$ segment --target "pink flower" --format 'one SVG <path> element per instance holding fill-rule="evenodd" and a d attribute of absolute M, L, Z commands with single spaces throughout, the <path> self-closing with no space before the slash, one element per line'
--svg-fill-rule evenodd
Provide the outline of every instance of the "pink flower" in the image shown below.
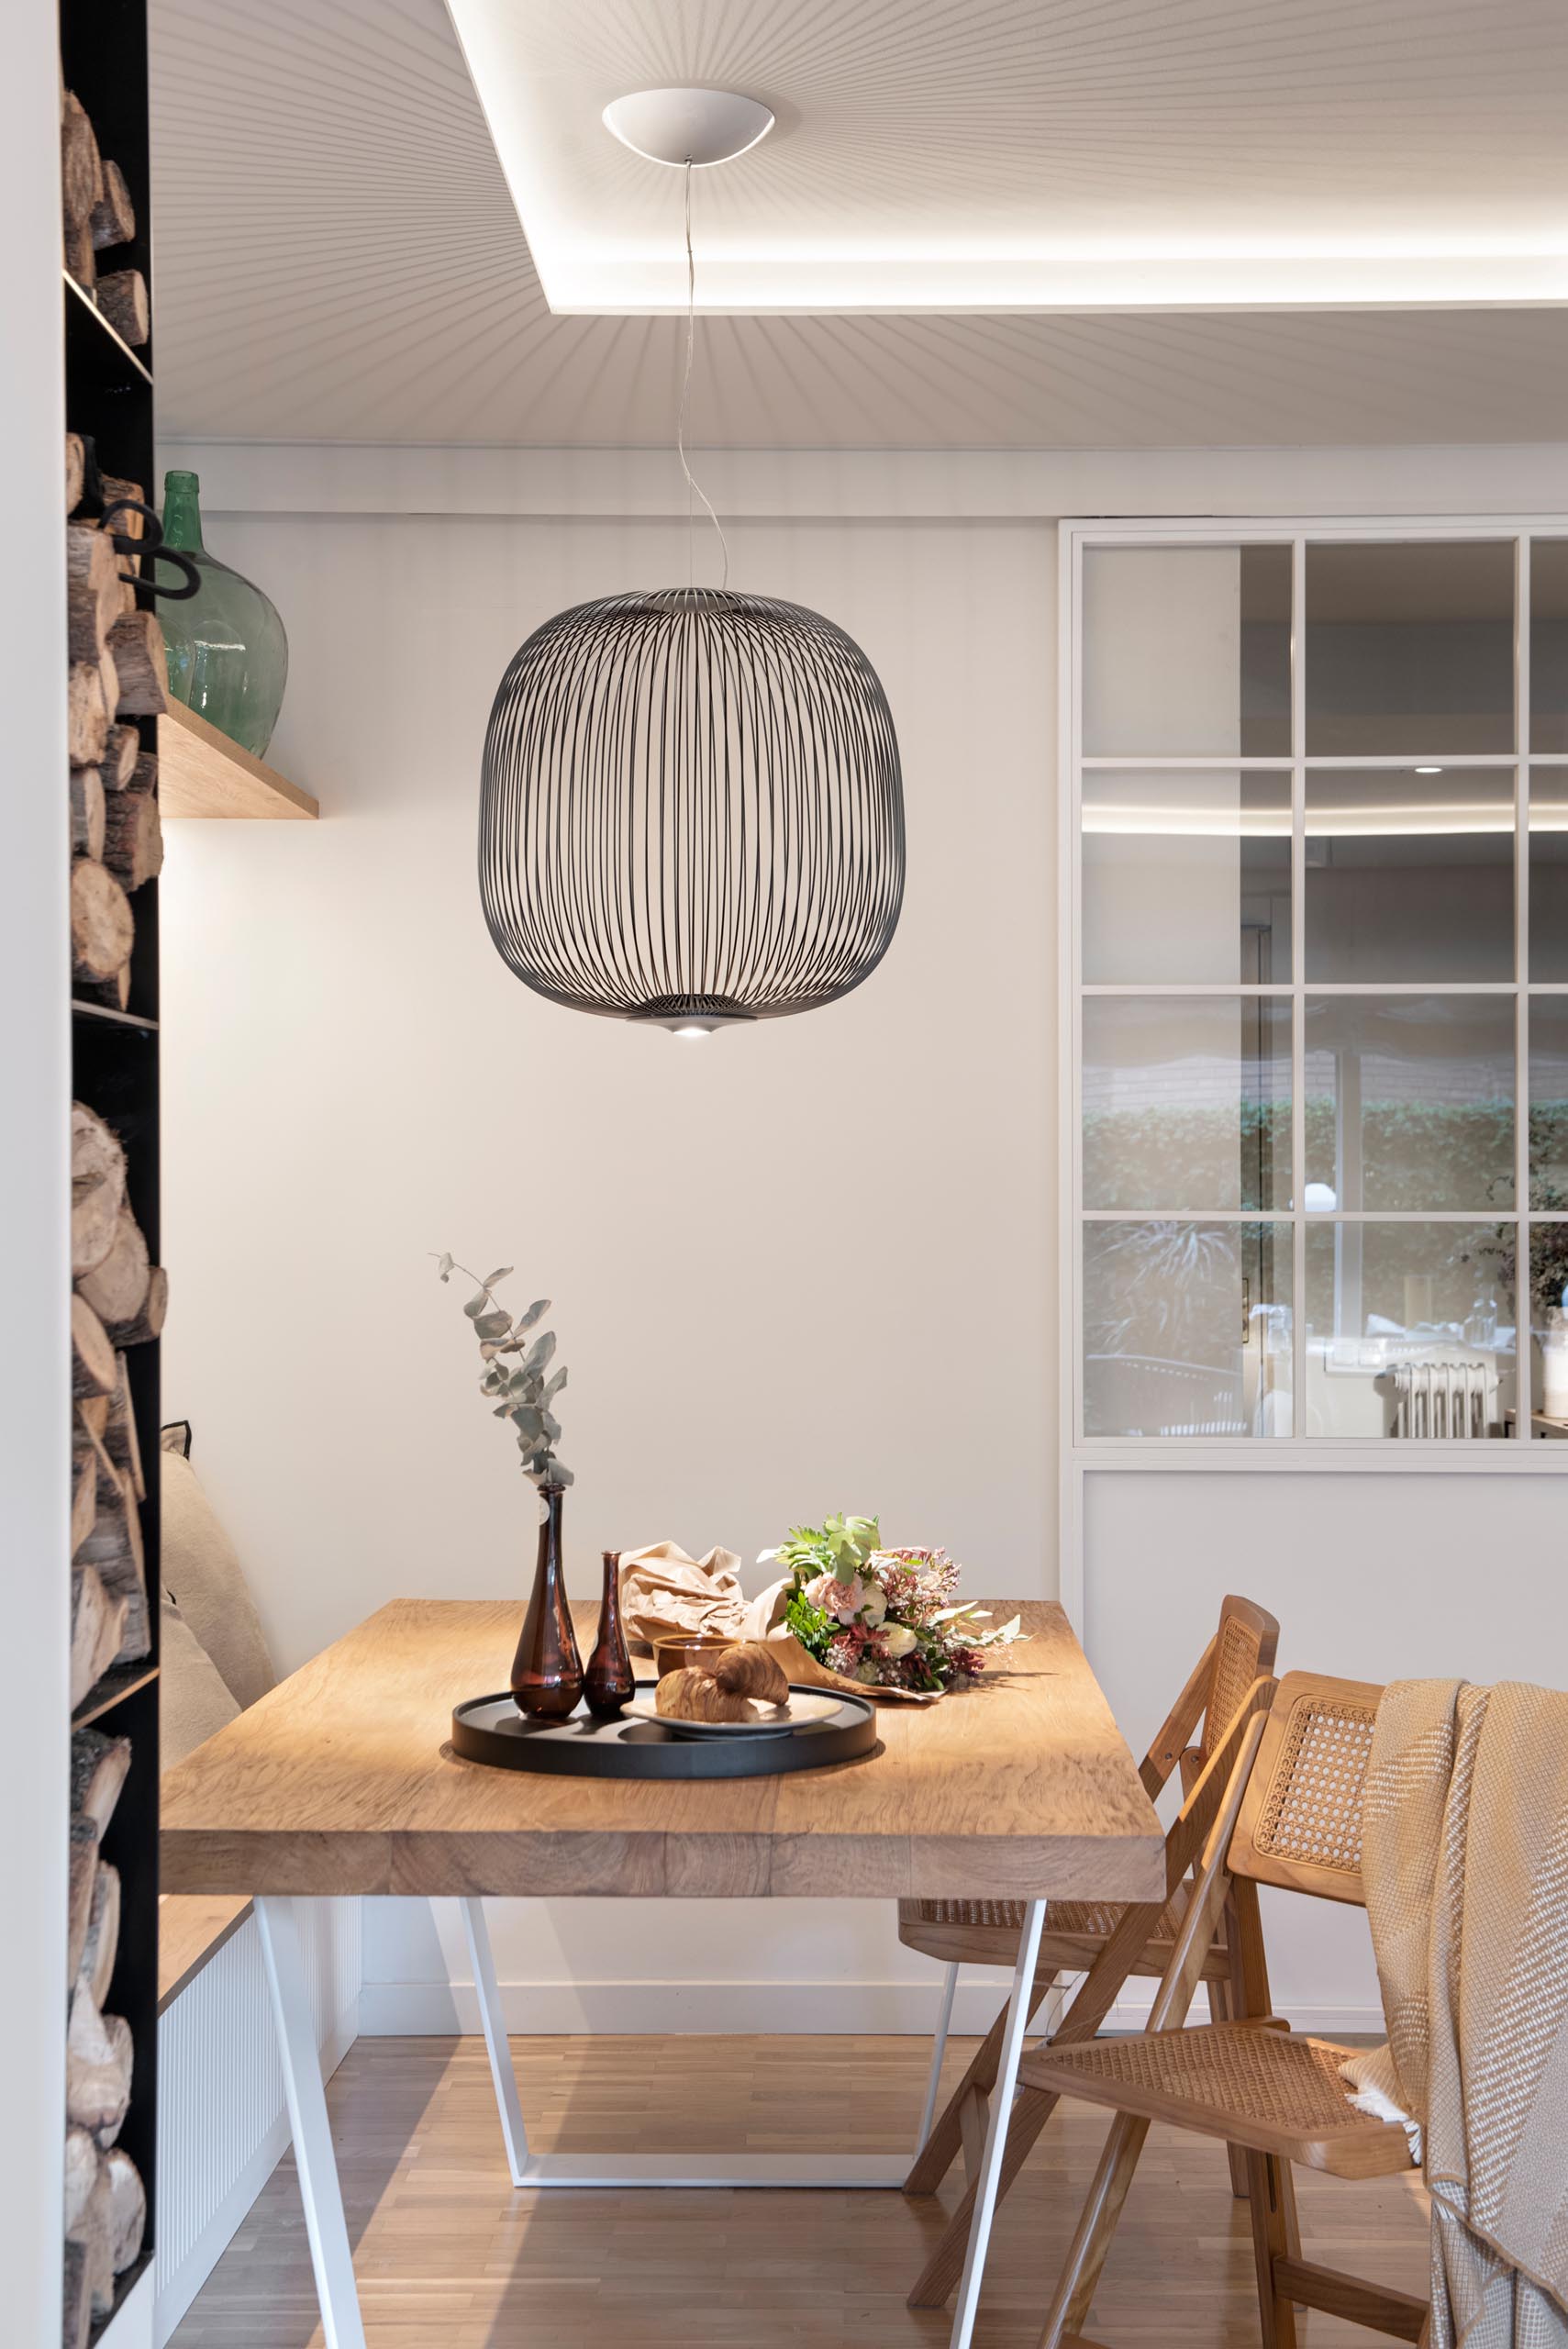
<path fill-rule="evenodd" d="M 831 1573 L 824 1573 L 806 1586 L 806 1596 L 835 1620 L 845 1625 L 852 1623 L 865 1601 L 866 1592 L 862 1578 L 857 1575 L 847 1583 L 840 1583 Z"/>

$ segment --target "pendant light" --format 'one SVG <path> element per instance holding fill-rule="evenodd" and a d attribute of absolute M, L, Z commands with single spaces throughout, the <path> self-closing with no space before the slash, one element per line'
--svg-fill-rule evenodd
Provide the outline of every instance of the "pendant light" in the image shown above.
<path fill-rule="evenodd" d="M 479 878 L 486 925 L 505 962 L 528 986 L 565 1008 L 654 1024 L 691 1036 L 817 1008 L 848 994 L 872 973 L 888 947 L 900 914 L 905 863 L 902 782 L 895 730 L 882 685 L 862 650 L 833 622 L 797 604 L 729 589 L 723 529 L 686 462 L 684 433 L 695 328 L 690 173 L 745 151 L 772 126 L 768 109 L 733 93 L 639 92 L 606 108 L 606 125 L 641 155 L 684 169 L 688 293 L 685 366 L 676 440 L 689 496 L 702 499 L 724 549 L 721 584 L 624 593 L 579 606 L 547 621 L 515 654 L 495 698 L 483 758 Z"/>

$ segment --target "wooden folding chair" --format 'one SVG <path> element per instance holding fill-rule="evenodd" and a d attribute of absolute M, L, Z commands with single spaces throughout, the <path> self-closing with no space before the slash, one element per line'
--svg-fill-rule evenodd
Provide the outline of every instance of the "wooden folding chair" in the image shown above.
<path fill-rule="evenodd" d="M 1256 1684 L 1269 1675 L 1280 1629 L 1272 1614 L 1234 1595 L 1224 1599 L 1219 1623 L 1140 1768 L 1143 1786 L 1155 1798 L 1179 1765 L 1186 1798 L 1166 1840 L 1166 1903 L 1136 1908 L 1082 1902 L 1050 1903 L 1033 1991 L 1036 2009 L 1062 1973 L 1085 1974 L 1056 2040 L 1071 2044 L 1096 2032 L 1130 1974 L 1161 1975 L 1181 1926 L 1186 1895 L 1184 1881 L 1195 1865 L 1224 1788 L 1224 1770 L 1213 1766 L 1226 1749 L 1233 1761 L 1239 1724 L 1256 1704 Z M 899 1939 L 947 1965 L 942 2025 L 933 2054 L 921 2144 L 904 2187 L 908 2195 L 934 2192 L 958 2152 L 963 2151 L 968 2181 L 964 2196 L 908 2296 L 912 2307 L 941 2305 L 958 2284 L 969 2242 L 978 2160 L 998 2066 L 1006 2008 L 984 2040 L 939 2119 L 931 2121 L 954 1983 L 960 1964 L 1015 1965 L 1024 1904 L 1011 1901 L 906 1900 L 899 1903 Z M 1010 2118 L 997 2199 L 1006 2192 L 1055 2101 L 1020 2097 Z M 1228 1997 L 1231 1968 L 1223 1938 L 1205 1955 L 1204 1975 L 1222 2006 Z"/>
<path fill-rule="evenodd" d="M 1209 1835 L 1201 1872 L 1165 1968 L 1146 2035 L 1074 2046 L 1052 2044 L 1026 2056 L 1019 2076 L 1033 2093 L 1108 2105 L 1116 2116 L 1046 2321 L 1040 2349 L 1097 2349 L 1082 2332 L 1149 2127 L 1156 2120 L 1224 2141 L 1245 2155 L 1264 2349 L 1297 2349 L 1297 2303 L 1414 2343 L 1427 2339 L 1428 2306 L 1417 2299 L 1302 2260 L 1290 2167 L 1296 2162 L 1352 2180 L 1398 2173 L 1413 2166 L 1405 2129 L 1355 2110 L 1338 2066 L 1353 2051 L 1293 2032 L 1272 2017 L 1256 1890 L 1260 1883 L 1364 1906 L 1360 1865 L 1362 1795 L 1380 1689 L 1367 1685 L 1294 1672 L 1281 1682 L 1266 1717 L 1249 1724 L 1241 1764 Z M 1229 1905 L 1232 1924 L 1229 1951 L 1235 2021 L 1183 2029 L 1214 1929 Z"/>

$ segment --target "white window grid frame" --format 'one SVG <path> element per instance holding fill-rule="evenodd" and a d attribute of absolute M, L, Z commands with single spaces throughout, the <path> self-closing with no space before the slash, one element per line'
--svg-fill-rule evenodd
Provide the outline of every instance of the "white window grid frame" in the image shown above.
<path fill-rule="evenodd" d="M 1316 516 L 1180 520 L 1143 518 L 1062 521 L 1059 540 L 1059 1197 L 1060 1393 L 1063 1597 L 1073 1613 L 1082 1606 L 1084 1476 L 1095 1469 L 1259 1474 L 1568 1475 L 1568 1444 L 1518 1435 L 1510 1441 L 1455 1442 L 1450 1438 L 1316 1439 L 1306 1432 L 1305 1240 L 1309 1226 L 1362 1222 L 1516 1223 L 1516 1329 L 1528 1334 L 1530 1226 L 1568 1219 L 1529 1213 L 1529 1007 L 1531 996 L 1568 997 L 1568 984 L 1531 983 L 1529 974 L 1530 765 L 1568 770 L 1568 751 L 1532 751 L 1529 732 L 1529 551 L 1536 540 L 1568 540 L 1568 516 L 1470 515 L 1368 519 Z M 1405 769 L 1423 752 L 1307 758 L 1305 740 L 1305 648 L 1301 641 L 1307 548 L 1311 543 L 1393 543 L 1510 542 L 1515 562 L 1514 748 L 1492 752 L 1440 753 L 1444 767 L 1515 772 L 1514 976 L 1509 982 L 1307 983 L 1305 977 L 1306 782 L 1307 770 Z M 1511 1211 L 1307 1211 L 1305 1207 L 1305 1023 L 1296 1008 L 1313 996 L 1449 993 L 1511 996 L 1516 1004 L 1515 1203 Z M 1288 1210 L 1084 1210 L 1082 1177 L 1082 1004 L 1085 996 L 1269 996 L 1292 1003 L 1292 1208 Z M 1166 1219 L 1289 1227 L 1292 1251 L 1292 1434 L 1265 1437 L 1086 1436 L 1084 1428 L 1082 1234 L 1087 1222 Z M 1243 983 L 1084 985 L 1082 974 L 1081 896 L 1082 785 L 1085 770 L 1288 772 L 1291 785 L 1292 979 L 1252 988 Z M 1100 547 L 1289 547 L 1292 562 L 1290 755 L 1163 757 L 1129 751 L 1085 758 L 1082 745 L 1083 561 L 1085 551 Z M 1527 1417 L 1534 1394 L 1518 1398 Z"/>

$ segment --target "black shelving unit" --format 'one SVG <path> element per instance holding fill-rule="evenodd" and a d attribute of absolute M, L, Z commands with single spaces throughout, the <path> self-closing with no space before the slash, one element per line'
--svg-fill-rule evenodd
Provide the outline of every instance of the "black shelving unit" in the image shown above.
<path fill-rule="evenodd" d="M 120 1874 L 121 1913 L 116 1967 L 105 2006 L 129 2022 L 135 2050 L 131 2101 L 117 2141 L 136 2163 L 148 2197 L 148 2222 L 140 2256 L 117 2282 L 115 2310 L 95 2331 L 103 2332 L 152 2259 L 156 2235 L 158 1940 L 160 1526 L 160 1347 L 152 1341 L 126 1349 L 127 1369 L 147 1490 L 141 1511 L 152 1648 L 150 1656 L 113 1666 L 76 1709 L 66 1733 L 87 1724 L 131 1742 L 131 1766 L 101 1846 L 101 1857 Z M 72 996 L 73 1092 L 113 1127 L 126 1149 L 130 1205 L 156 1263 L 161 1261 L 158 882 L 151 879 L 132 896 L 136 930 L 129 1002 L 124 1012 Z M 136 215 L 137 239 L 112 255 L 111 267 L 139 269 L 152 289 L 146 0 L 59 0 L 63 83 L 78 96 L 93 124 L 101 152 L 123 171 Z M 64 351 L 67 429 L 91 439 L 102 472 L 139 483 L 153 500 L 155 448 L 151 344 L 132 351 L 80 285 L 64 273 Z M 157 720 L 137 720 L 145 751 L 157 751 Z"/>

